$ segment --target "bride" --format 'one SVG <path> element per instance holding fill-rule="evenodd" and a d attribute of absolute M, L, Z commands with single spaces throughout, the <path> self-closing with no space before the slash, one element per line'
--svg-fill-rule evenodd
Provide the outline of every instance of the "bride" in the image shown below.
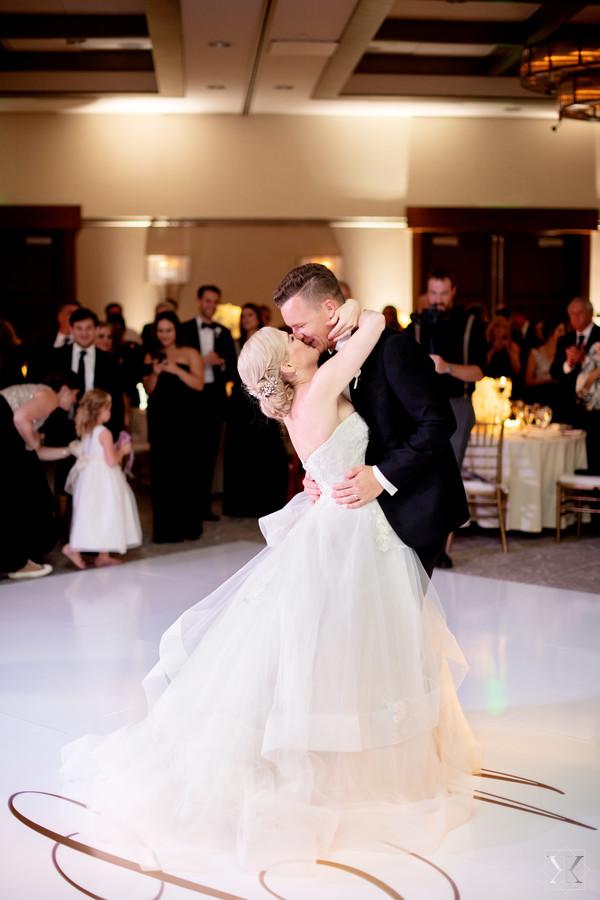
<path fill-rule="evenodd" d="M 144 681 L 149 710 L 144 720 L 104 737 L 88 736 L 65 747 L 62 772 L 97 815 L 95 839 L 107 840 L 148 869 L 197 870 L 234 851 L 241 866 L 254 871 L 289 860 L 311 861 L 349 849 L 389 851 L 389 845 L 419 852 L 435 850 L 447 832 L 472 816 L 473 775 L 479 771 L 479 749 L 459 705 L 455 690 L 468 668 L 416 555 L 392 530 L 376 501 L 357 509 L 337 505 L 330 491 L 351 467 L 364 463 L 368 427 L 342 393 L 376 344 L 384 327 L 384 316 L 366 309 L 346 345 L 319 368 L 317 350 L 274 328 L 262 328 L 245 344 L 238 363 L 242 380 L 266 415 L 283 421 L 305 467 L 322 492 L 313 506 L 303 494 L 260 522 L 268 545 L 233 577 L 182 615 L 161 638 L 160 660 Z M 352 303 L 340 308 L 331 338 L 347 335 L 357 320 Z"/>

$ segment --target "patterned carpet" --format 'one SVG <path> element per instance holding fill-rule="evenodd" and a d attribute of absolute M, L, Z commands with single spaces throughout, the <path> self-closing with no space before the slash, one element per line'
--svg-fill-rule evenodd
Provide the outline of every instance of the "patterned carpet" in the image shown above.
<path fill-rule="evenodd" d="M 579 540 L 572 529 L 565 532 L 560 544 L 556 544 L 554 532 L 546 531 L 539 535 L 509 533 L 509 554 L 502 554 L 498 532 L 474 527 L 464 529 L 456 536 L 451 553 L 455 572 L 509 581 L 543 585 L 600 594 L 600 516 L 589 526 L 584 526 Z M 222 518 L 216 523 L 205 523 L 204 535 L 198 540 L 175 544 L 153 545 L 148 538 L 151 532 L 151 510 L 147 492 L 141 489 L 137 494 L 144 535 L 144 544 L 140 549 L 129 552 L 128 559 L 136 559 L 195 549 L 239 540 L 264 542 L 256 521 L 251 519 Z M 54 565 L 56 571 L 64 571 L 72 565 L 62 555 L 58 547 L 48 560 Z M 220 501 L 214 503 L 215 512 L 220 510 Z"/>

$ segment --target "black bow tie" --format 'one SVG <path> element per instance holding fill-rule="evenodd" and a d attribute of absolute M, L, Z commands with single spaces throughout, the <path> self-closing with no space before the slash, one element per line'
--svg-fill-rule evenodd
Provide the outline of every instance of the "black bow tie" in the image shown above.
<path fill-rule="evenodd" d="M 214 323 L 206 323 L 202 322 L 200 327 L 202 328 L 200 329 L 210 329 L 214 330 L 216 326 Z"/>

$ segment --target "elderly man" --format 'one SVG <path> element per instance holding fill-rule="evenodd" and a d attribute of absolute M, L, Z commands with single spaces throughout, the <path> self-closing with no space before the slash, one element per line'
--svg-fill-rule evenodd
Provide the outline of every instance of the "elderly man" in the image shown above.
<path fill-rule="evenodd" d="M 551 375 L 559 384 L 559 402 L 555 411 L 555 419 L 572 424 L 585 430 L 587 437 L 588 461 L 588 471 L 596 473 L 600 470 L 600 459 L 596 458 L 598 454 L 598 414 L 587 410 L 584 404 L 577 402 L 576 385 L 583 361 L 593 345 L 600 342 L 600 328 L 593 321 L 594 310 L 590 301 L 576 296 L 569 304 L 567 308 L 571 329 L 558 340 L 555 356 L 551 368 Z"/>

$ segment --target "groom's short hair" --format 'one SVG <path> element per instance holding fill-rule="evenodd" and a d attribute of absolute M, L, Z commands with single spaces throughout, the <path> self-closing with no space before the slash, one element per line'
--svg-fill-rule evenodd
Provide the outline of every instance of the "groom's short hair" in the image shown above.
<path fill-rule="evenodd" d="M 329 298 L 336 300 L 342 305 L 345 301 L 337 279 L 331 270 L 321 264 L 309 263 L 297 267 L 288 272 L 276 289 L 273 297 L 275 305 L 280 308 L 292 297 L 299 294 L 307 302 L 319 305 Z"/>

